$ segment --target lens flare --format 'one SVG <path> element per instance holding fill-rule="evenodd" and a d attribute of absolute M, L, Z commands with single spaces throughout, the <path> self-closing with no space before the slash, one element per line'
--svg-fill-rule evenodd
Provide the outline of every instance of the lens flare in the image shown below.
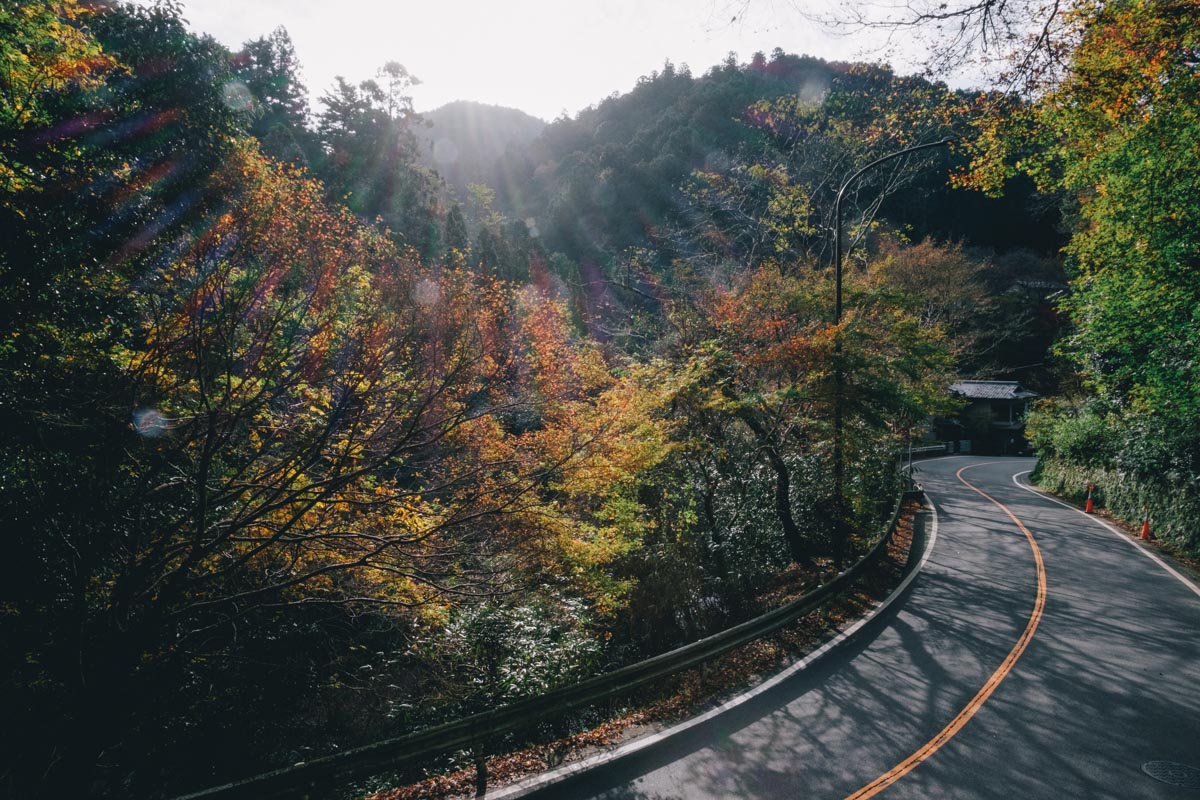
<path fill-rule="evenodd" d="M 142 408 L 133 413 L 132 425 L 136 433 L 147 438 L 158 438 L 169 431 L 169 421 L 161 412 L 152 408 Z"/>
<path fill-rule="evenodd" d="M 422 279 L 418 283 L 413 291 L 412 295 L 414 302 L 424 307 L 430 307 L 436 304 L 440 298 L 440 289 L 436 282 L 429 279 Z"/>
<path fill-rule="evenodd" d="M 251 112 L 255 106 L 255 98 L 245 83 L 237 80 L 231 80 L 222 85 L 222 100 L 226 107 L 232 111 L 239 113 Z"/>
<path fill-rule="evenodd" d="M 445 165 L 449 165 L 454 163 L 458 160 L 459 154 L 459 149 L 453 141 L 447 138 L 440 138 L 433 144 L 433 157 L 438 164 Z"/>

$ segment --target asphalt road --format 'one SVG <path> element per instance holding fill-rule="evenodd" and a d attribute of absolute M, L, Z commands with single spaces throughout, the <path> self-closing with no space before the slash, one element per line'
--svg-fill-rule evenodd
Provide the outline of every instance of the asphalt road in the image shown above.
<path fill-rule="evenodd" d="M 954 457 L 923 463 L 918 475 L 937 511 L 922 521 L 936 536 L 926 565 L 905 595 L 848 641 L 808 669 L 733 710 L 644 751 L 545 788 L 529 797 L 619 800 L 834 798 L 1120 798 L 1198 798 L 1200 789 L 1178 788 L 1147 777 L 1143 763 L 1166 760 L 1200 767 L 1200 593 L 1093 520 L 1017 485 L 1013 477 L 1034 467 L 1033 459 Z"/>

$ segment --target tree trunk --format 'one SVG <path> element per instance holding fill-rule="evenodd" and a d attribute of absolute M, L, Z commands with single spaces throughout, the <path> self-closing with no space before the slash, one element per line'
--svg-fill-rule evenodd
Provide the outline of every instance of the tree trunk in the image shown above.
<path fill-rule="evenodd" d="M 784 537 L 793 560 L 799 564 L 809 566 L 813 563 L 802 533 L 795 521 L 790 504 L 790 471 L 784 459 L 772 448 L 768 448 L 767 453 L 768 459 L 776 475 L 775 488 L 775 510 L 782 527 Z"/>
<path fill-rule="evenodd" d="M 774 505 L 791 558 L 797 563 L 804 566 L 812 566 L 813 562 L 808 546 L 799 527 L 795 521 L 790 502 L 790 469 L 760 421 L 749 411 L 744 410 L 739 414 L 756 436 L 775 474 Z"/>
<path fill-rule="evenodd" d="M 715 489 L 706 476 L 703 497 L 703 510 L 713 546 L 713 555 L 714 563 L 721 581 L 721 585 L 729 611 L 735 617 L 740 618 L 745 609 L 740 586 L 735 586 L 731 573 L 725 548 L 727 543 L 726 536 L 719 526 L 715 510 Z"/>

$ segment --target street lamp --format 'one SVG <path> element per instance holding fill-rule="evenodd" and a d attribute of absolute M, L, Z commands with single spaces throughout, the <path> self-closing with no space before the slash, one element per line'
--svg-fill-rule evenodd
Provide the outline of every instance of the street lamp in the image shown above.
<path fill-rule="evenodd" d="M 841 334 L 838 330 L 835 340 L 835 356 L 834 441 L 833 445 L 835 518 L 835 552 L 836 566 L 840 569 L 843 561 L 846 541 L 844 482 L 843 429 L 843 397 L 844 377 L 841 355 L 842 351 Z M 912 146 L 889 154 L 870 162 L 846 179 L 839 190 L 835 202 L 834 249 L 835 271 L 835 325 L 840 326 L 842 315 L 842 277 L 843 273 L 842 224 L 842 202 L 848 188 L 864 174 L 887 161 L 915 152 L 950 145 L 955 139 L 947 138 L 940 141 Z"/>

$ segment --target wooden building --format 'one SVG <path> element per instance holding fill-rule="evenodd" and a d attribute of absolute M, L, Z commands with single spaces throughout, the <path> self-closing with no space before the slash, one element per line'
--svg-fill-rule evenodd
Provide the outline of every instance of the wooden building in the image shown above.
<path fill-rule="evenodd" d="M 957 416 L 936 422 L 937 436 L 941 440 L 955 442 L 954 451 L 1004 455 L 1026 454 L 1031 450 L 1024 434 L 1025 426 L 1024 419 L 1030 403 L 1038 394 L 1023 387 L 1016 381 L 994 381 L 964 380 L 951 384 L 950 391 L 952 395 L 965 401 L 966 405 Z"/>

